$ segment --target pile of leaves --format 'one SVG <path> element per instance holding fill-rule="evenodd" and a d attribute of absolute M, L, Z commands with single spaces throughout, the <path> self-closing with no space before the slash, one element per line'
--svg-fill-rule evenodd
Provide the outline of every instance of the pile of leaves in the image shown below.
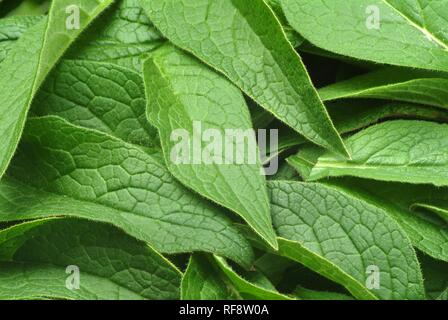
<path fill-rule="evenodd" d="M 15 1 L 1 0 L 0 29 L 0 299 L 58 298 L 69 299 L 448 299 L 448 39 L 448 0 L 91 0 Z M 278 130 L 279 141 L 264 160 L 257 155 L 256 163 L 194 163 L 172 161 L 171 152 L 176 144 L 171 134 L 181 127 L 194 137 L 196 123 L 221 134 L 227 129 Z M 259 172 L 274 159 L 279 159 L 279 171 L 267 177 Z"/>

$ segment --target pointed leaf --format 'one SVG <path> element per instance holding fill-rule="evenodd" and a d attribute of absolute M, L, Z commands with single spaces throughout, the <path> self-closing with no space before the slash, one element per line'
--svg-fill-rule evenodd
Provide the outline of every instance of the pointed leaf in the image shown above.
<path fill-rule="evenodd" d="M 417 183 L 433 184 L 437 186 L 448 186 L 448 125 L 422 121 L 396 120 L 398 121 L 390 121 L 370 127 L 348 138 L 346 142 L 352 153 L 352 160 L 347 160 L 335 155 L 328 153 L 321 156 L 311 171 L 309 180 L 315 180 L 330 176 L 342 176 L 347 175 L 386 181 L 393 181 L 419 184 Z"/>
<path fill-rule="evenodd" d="M 225 75 L 261 106 L 273 114 L 279 119 L 314 143 L 345 155 L 347 152 L 312 84 L 303 63 L 286 38 L 279 22 L 270 8 L 261 0 L 204 0 L 192 2 L 187 0 L 141 0 L 142 6 L 156 27 L 174 44 L 192 53 L 200 59 Z"/>
<path fill-rule="evenodd" d="M 273 247 L 277 246 L 269 211 L 269 202 L 259 157 L 259 153 L 247 106 L 240 91 L 224 78 L 196 60 L 171 46 L 166 46 L 156 51 L 144 64 L 144 75 L 148 105 L 148 118 L 153 125 L 158 128 L 167 166 L 175 177 L 184 184 L 206 197 L 230 209 L 238 214 Z M 208 143 L 202 142 L 207 132 L 214 133 L 208 139 Z M 234 137 L 229 133 L 229 129 L 235 132 Z"/>
<path fill-rule="evenodd" d="M 0 266 L 0 299 L 28 299 L 45 298 L 68 299 L 175 299 L 179 297 L 180 272 L 170 263 L 159 254 L 144 243 L 136 240 L 114 227 L 108 225 L 73 219 L 50 219 L 16 225 L 0 232 Z M 79 290 L 66 285 L 75 274 L 74 267 L 79 273 Z"/>
<path fill-rule="evenodd" d="M 321 48 L 338 54 L 380 63 L 424 69 L 448 71 L 448 35 L 446 31 L 446 24 L 448 20 L 448 0 L 442 0 L 437 1 L 429 0 L 410 1 L 394 0 L 281 0 L 284 12 L 291 26 L 300 34 L 314 45 Z"/>
<path fill-rule="evenodd" d="M 69 46 L 77 37 L 113 0 L 87 0 L 83 1 L 65 0 L 53 1 L 48 18 L 44 19 L 26 32 L 17 42 L 6 58 L 0 65 L 0 87 L 2 91 L 0 95 L 0 141 L 0 178 L 4 173 L 14 153 L 22 133 L 27 113 L 34 95 L 49 72 Z M 78 7 L 80 15 L 80 28 L 66 29 L 66 23 L 67 15 L 66 8 L 74 5 Z"/>
<path fill-rule="evenodd" d="M 75 216 L 114 224 L 135 237 L 151 244 L 156 250 L 166 253 L 175 253 L 197 251 L 203 251 L 221 254 L 247 266 L 251 263 L 253 253 L 248 242 L 221 210 L 193 194 L 174 180 L 161 161 L 159 155 L 123 142 L 97 131 L 76 127 L 57 117 L 30 118 L 23 141 L 8 173 L 8 179 L 0 184 L 0 221 L 11 221 L 51 216 Z"/>
<path fill-rule="evenodd" d="M 415 253 L 408 238 L 395 221 L 382 210 L 339 190 L 320 184 L 279 181 L 267 183 L 270 189 L 272 210 L 274 225 L 279 236 L 279 253 L 303 264 L 309 268 L 344 286 L 356 297 L 360 299 L 424 299 L 424 291 L 422 277 Z M 379 286 L 369 286 L 371 273 L 370 269 L 379 272 Z"/>

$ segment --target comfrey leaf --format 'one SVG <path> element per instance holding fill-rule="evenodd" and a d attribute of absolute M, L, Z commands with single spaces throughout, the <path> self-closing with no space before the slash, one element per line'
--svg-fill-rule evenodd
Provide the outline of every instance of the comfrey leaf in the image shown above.
<path fill-rule="evenodd" d="M 182 299 L 189 300 L 195 299 L 214 300 L 239 300 L 243 299 L 260 300 L 291 300 L 292 298 L 278 293 L 274 286 L 261 273 L 256 271 L 246 272 L 244 277 L 238 274 L 221 258 L 195 254 L 191 258 L 186 271 L 182 280 L 182 289 L 181 291 Z"/>
<path fill-rule="evenodd" d="M 434 258 L 439 260 L 448 261 L 448 224 L 438 217 L 425 214 L 416 209 L 420 206 L 429 206 L 440 209 L 439 205 L 448 203 L 448 188 L 439 188 L 429 185 L 416 185 L 375 181 L 361 179 L 347 178 L 342 179 L 328 181 L 333 185 L 339 187 L 359 198 L 373 205 L 386 211 L 390 216 L 396 220 L 407 234 L 415 247 Z"/>
<path fill-rule="evenodd" d="M 216 263 L 228 279 L 239 293 L 244 299 L 255 300 L 290 300 L 294 299 L 285 295 L 278 293 L 271 283 L 262 275 L 256 272 L 251 274 L 251 273 L 246 274 L 246 278 L 240 275 L 234 271 L 230 265 L 221 257 L 215 256 L 214 258 Z M 252 282 L 247 279 L 252 276 L 253 277 Z"/>
<path fill-rule="evenodd" d="M 212 260 L 207 256 L 199 254 L 193 254 L 190 259 L 186 270 L 182 279 L 181 294 L 181 298 L 185 300 L 231 300 L 242 299 L 239 295 L 223 276 L 220 270 Z"/>
<path fill-rule="evenodd" d="M 309 76 L 300 58 L 286 38 L 279 22 L 272 11 L 263 0 L 209 0 L 196 2 L 172 0 L 141 0 L 140 3 L 156 27 L 174 44 L 190 52 L 203 61 L 225 75 L 261 106 L 273 114 L 279 119 L 314 143 L 344 155 L 349 154 L 332 123 L 310 80 Z"/>
<path fill-rule="evenodd" d="M 440 72 L 439 73 L 422 70 L 410 70 L 398 68 L 385 68 L 367 74 L 355 77 L 351 79 L 330 85 L 319 90 L 320 97 L 325 101 L 340 99 L 355 98 L 369 98 L 395 100 L 423 104 L 448 109 L 448 90 L 446 89 L 448 85 L 448 75 Z"/>
<path fill-rule="evenodd" d="M 326 105 L 329 113 L 338 131 L 342 134 L 353 132 L 385 120 L 402 118 L 420 120 L 429 120 L 443 122 L 448 122 L 448 113 L 437 108 L 413 104 L 398 102 L 361 101 L 357 100 L 343 100 L 345 101 L 329 102 Z M 278 152 L 283 151 L 282 148 L 288 149 L 294 146 L 302 145 L 306 145 L 306 140 L 292 130 L 281 130 L 279 139 Z M 319 156 L 325 153 L 324 149 L 317 146 L 308 146 L 307 144 L 306 149 L 321 150 Z M 300 157 L 302 153 L 302 148 L 298 155 Z M 294 157 L 288 157 L 292 161 Z"/>
<path fill-rule="evenodd" d="M 34 96 L 47 75 L 62 55 L 83 30 L 110 4 L 113 0 L 87 0 L 83 1 L 61 0 L 52 3 L 48 18 L 44 19 L 26 32 L 17 42 L 6 58 L 0 65 L 0 86 L 2 90 L 0 94 L 0 141 L 0 177 L 3 175 L 14 153 L 22 133 L 29 107 Z M 66 14 L 67 8 L 71 8 L 71 15 Z"/>
<path fill-rule="evenodd" d="M 63 60 L 48 77 L 35 98 L 31 111 L 35 115 L 54 115 L 59 116 L 76 125 L 99 130 L 127 142 L 147 147 L 159 145 L 157 130 L 149 124 L 146 118 L 146 105 L 143 80 L 140 75 L 128 69 L 109 63 L 102 63 L 93 61 L 75 60 Z"/>
<path fill-rule="evenodd" d="M 57 117 L 30 118 L 20 147 L 8 172 L 8 176 L 0 185 L 0 221 L 11 221 L 51 216 L 75 216 L 114 224 L 133 236 L 149 243 L 157 250 L 166 253 L 175 253 L 197 251 L 216 253 L 230 258 L 245 266 L 251 263 L 253 253 L 248 242 L 220 209 L 201 199 L 175 181 L 157 155 L 148 154 L 149 150 L 140 148 L 99 132 L 74 126 Z"/>
<path fill-rule="evenodd" d="M 393 181 L 419 184 L 417 183 L 432 184 L 438 186 L 448 186 L 448 125 L 422 121 L 395 120 L 387 122 L 370 127 L 348 138 L 346 142 L 352 154 L 352 160 L 347 160 L 329 153 L 320 156 L 310 173 L 309 180 L 315 180 L 330 176 L 340 176 L 347 175 L 386 181 Z"/>
<path fill-rule="evenodd" d="M 146 53 L 151 51 L 162 45 L 165 41 L 161 35 L 155 28 L 143 12 L 138 0 L 118 0 L 115 4 L 111 6 L 101 19 L 99 19 L 80 37 L 67 54 L 67 58 L 114 63 L 134 70 L 140 73 L 141 69 L 141 56 Z"/>
<path fill-rule="evenodd" d="M 15 16 L 7 18 L 0 19 L 0 63 L 5 59 L 8 53 L 14 45 L 19 38 L 31 27 L 43 19 L 43 16 Z"/>
<path fill-rule="evenodd" d="M 109 225 L 90 222 L 86 220 L 70 219 L 46 219 L 16 225 L 0 232 L 0 299 L 34 299 L 44 298 L 67 299 L 128 299 L 132 300 L 143 299 L 178 299 L 181 274 L 171 263 L 144 243 L 136 240 L 116 228 Z"/>
<path fill-rule="evenodd" d="M 446 24 L 448 20 L 448 0 L 437 1 L 429 0 L 412 1 L 394 0 L 287 0 L 281 0 L 284 12 L 291 26 L 306 39 L 316 46 L 334 53 L 375 62 L 424 69 L 448 71 L 448 35 L 446 31 Z"/>
<path fill-rule="evenodd" d="M 206 197 L 230 209 L 238 214 L 264 239 L 273 247 L 277 246 L 269 212 L 269 203 L 255 135 L 252 126 L 248 109 L 241 92 L 227 80 L 192 57 L 170 46 L 166 46 L 156 51 L 144 64 L 144 76 L 147 94 L 148 108 L 148 118 L 153 125 L 158 128 L 162 146 L 168 168 L 179 181 Z"/>
<path fill-rule="evenodd" d="M 270 191 L 273 222 L 279 237 L 279 253 L 302 264 L 347 288 L 351 294 L 359 299 L 421 299 L 425 297 L 421 272 L 415 253 L 409 240 L 397 223 L 382 210 L 339 190 L 320 184 L 279 181 L 272 181 L 268 183 Z"/>

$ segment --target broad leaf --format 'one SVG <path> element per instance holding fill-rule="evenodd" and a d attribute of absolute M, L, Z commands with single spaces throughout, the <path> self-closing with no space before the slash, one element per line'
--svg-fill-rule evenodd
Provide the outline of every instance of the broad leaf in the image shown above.
<path fill-rule="evenodd" d="M 386 212 L 339 190 L 321 184 L 273 181 L 268 183 L 271 194 L 271 202 L 274 225 L 279 236 L 279 253 L 302 264 L 347 288 L 354 296 L 360 299 L 421 299 L 425 297 L 421 273 L 415 253 L 406 235 L 394 220 L 389 217 Z M 376 271 L 380 272 L 379 285 L 372 281 L 372 273 Z"/>
<path fill-rule="evenodd" d="M 448 35 L 446 31 L 446 24 L 448 20 L 448 0 L 442 0 L 437 1 L 429 0 L 410 1 L 397 0 L 281 0 L 284 12 L 291 26 L 306 39 L 316 46 L 338 54 L 381 63 L 425 69 L 448 71 Z"/>
<path fill-rule="evenodd" d="M 309 180 L 315 180 L 330 176 L 340 176 L 347 175 L 373 179 L 377 180 L 431 184 L 438 186 L 448 186 L 448 125 L 422 121 L 396 120 L 398 121 L 389 121 L 366 129 L 348 138 L 346 143 L 352 154 L 352 160 L 347 160 L 339 156 L 327 153 L 320 157 L 310 173 Z"/>
<path fill-rule="evenodd" d="M 144 75 L 148 105 L 148 119 L 158 129 L 167 165 L 174 176 L 184 184 L 204 196 L 237 213 L 259 234 L 273 247 L 277 246 L 269 212 L 269 203 L 255 135 L 253 131 L 249 112 L 241 92 L 224 78 L 193 58 L 170 46 L 166 46 L 156 51 L 144 64 Z M 235 134 L 228 133 L 230 128 Z"/>
<path fill-rule="evenodd" d="M 330 85 L 319 90 L 320 97 L 325 101 L 347 98 L 371 98 L 404 101 L 423 104 L 448 109 L 448 74 L 430 72 L 423 70 L 411 70 L 392 68 L 385 68 L 367 74 L 355 77 L 351 79 Z"/>
<path fill-rule="evenodd" d="M 142 6 L 156 27 L 174 44 L 192 53 L 206 63 L 224 74 L 262 107 L 272 113 L 279 119 L 311 141 L 341 154 L 347 155 L 345 147 L 330 119 L 312 84 L 303 63 L 286 38 L 279 22 L 270 8 L 261 0 L 204 0 L 193 3 L 187 0 L 141 0 Z"/>
<path fill-rule="evenodd" d="M 238 274 L 227 264 L 225 260 L 219 257 L 212 257 L 201 255 L 193 255 L 182 280 L 182 289 L 181 291 L 182 299 L 189 300 L 195 299 L 216 300 L 238 300 L 242 299 L 261 300 L 265 299 L 274 300 L 292 300 L 289 297 L 278 293 L 269 280 L 260 273 L 255 271 L 245 272 L 245 276 Z"/>
<path fill-rule="evenodd" d="M 104 10 L 113 0 L 87 0 L 83 1 L 65 0 L 53 2 L 48 18 L 44 19 L 26 32 L 17 42 L 6 58 L 0 65 L 0 87 L 2 91 L 0 95 L 0 141 L 0 177 L 3 175 L 14 153 L 22 133 L 28 111 L 33 97 L 49 72 L 61 56 L 84 28 Z M 66 8 L 75 5 L 80 14 L 79 21 L 79 28 L 73 28 L 67 29 L 66 20 L 69 19 Z"/>
<path fill-rule="evenodd" d="M 221 257 L 215 256 L 215 260 L 217 264 L 222 271 L 235 288 L 244 299 L 254 300 L 292 300 L 292 298 L 282 294 L 278 293 L 271 283 L 261 274 L 257 272 L 247 272 L 244 277 L 235 272 L 229 264 Z"/>
<path fill-rule="evenodd" d="M 407 103 L 393 102 L 361 101 L 354 100 L 350 101 L 330 102 L 326 104 L 330 115 L 333 120 L 336 127 L 340 133 L 348 133 L 362 129 L 383 120 L 399 118 L 430 120 L 448 122 L 448 113 L 437 108 L 421 106 Z M 277 154 L 292 147 L 305 144 L 306 140 L 292 130 L 286 130 L 280 129 L 280 140 L 276 151 L 269 156 Z M 317 146 L 311 146 L 309 147 L 318 150 L 324 150 Z M 322 151 L 319 155 L 324 154 Z"/>
<path fill-rule="evenodd" d="M 359 198 L 369 202 L 373 205 L 384 210 L 393 218 L 398 222 L 408 235 L 414 246 L 429 255 L 437 259 L 448 261 L 448 224 L 436 216 L 425 215 L 413 209 L 418 204 L 425 204 L 435 206 L 435 203 L 448 202 L 448 192 L 447 188 L 438 188 L 428 185 L 415 185 L 395 183 L 390 183 L 359 179 L 345 179 L 341 180 L 331 180 L 330 183 L 341 188 Z"/>
<path fill-rule="evenodd" d="M 154 146 L 159 144 L 156 129 L 150 126 L 146 118 L 146 104 L 143 81 L 139 74 L 113 64 L 79 60 L 63 60 L 51 73 L 40 90 L 36 97 L 31 110 L 36 115 L 57 115 L 76 125 L 99 130 L 112 135 L 124 141 L 144 146 Z"/>
<path fill-rule="evenodd" d="M 53 117 L 29 119 L 23 141 L 8 173 L 8 178 L 0 184 L 0 218 L 3 222 L 50 216 L 76 216 L 114 224 L 133 236 L 149 243 L 157 250 L 166 253 L 204 251 L 224 255 L 248 267 L 252 259 L 252 249 L 223 211 L 198 197 L 176 182 L 162 163 L 158 154 L 149 154 L 149 150 L 136 147 L 96 131 L 73 126 L 59 118 Z"/>
<path fill-rule="evenodd" d="M 16 16 L 14 17 L 0 19 L 0 63 L 5 59 L 8 53 L 17 41 L 22 35 L 26 31 L 44 18 L 41 16 Z"/>
<path fill-rule="evenodd" d="M 164 43 L 165 41 L 143 12 L 138 0 L 119 0 L 112 6 L 108 10 L 103 17 L 95 22 L 80 38 L 73 46 L 67 55 L 67 58 L 116 63 L 117 64 L 141 72 L 141 56 L 145 53 L 152 51 Z"/>
<path fill-rule="evenodd" d="M 179 297 L 180 272 L 162 256 L 142 242 L 138 241 L 112 226 L 75 219 L 50 219 L 16 225 L 0 232 L 0 299 L 28 299 L 45 298 L 68 299 L 175 299 Z M 79 289 L 75 278 L 79 271 Z"/>
<path fill-rule="evenodd" d="M 221 272 L 217 265 L 207 256 L 198 254 L 191 255 L 191 257 L 186 271 L 182 279 L 181 294 L 181 298 L 184 300 L 229 300 L 242 299 L 238 294 L 221 273 Z"/>
<path fill-rule="evenodd" d="M 266 0 L 265 2 L 269 5 L 274 12 L 276 16 L 280 22 L 287 37 L 291 44 L 294 48 L 297 48 L 303 43 L 304 39 L 290 26 L 289 25 L 286 18 L 284 14 L 280 3 L 279 0 Z"/>

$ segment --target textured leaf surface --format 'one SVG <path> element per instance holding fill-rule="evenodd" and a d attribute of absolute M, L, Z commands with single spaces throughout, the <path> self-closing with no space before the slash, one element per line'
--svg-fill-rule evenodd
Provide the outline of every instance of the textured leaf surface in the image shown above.
<path fill-rule="evenodd" d="M 272 11 L 262 0 L 205 0 L 199 1 L 155 0 L 141 0 L 141 4 L 157 28 L 176 45 L 190 52 L 211 66 L 223 73 L 261 106 L 311 141 L 342 154 L 348 154 L 344 146 L 313 86 L 301 60 L 284 35 L 282 28 Z"/>
<path fill-rule="evenodd" d="M 444 201 L 446 203 L 448 196 L 447 188 L 438 188 L 428 185 L 415 185 L 396 183 L 390 183 L 357 179 L 346 179 L 335 181 L 331 181 L 331 183 L 343 188 L 347 191 L 379 208 L 384 210 L 400 224 L 410 238 L 414 246 L 429 255 L 437 259 L 448 261 L 448 226 L 443 220 L 420 214 L 416 211 L 411 209 L 418 203 L 432 205 L 436 203 Z"/>
<path fill-rule="evenodd" d="M 146 16 L 138 2 L 140 0 L 119 0 L 112 6 L 108 10 L 103 17 L 94 23 L 80 38 L 73 46 L 66 57 L 73 59 L 77 59 L 93 61 L 110 62 L 132 69 L 138 72 L 141 72 L 141 56 L 146 53 L 151 51 L 158 47 L 166 41 L 163 38 Z"/>
<path fill-rule="evenodd" d="M 348 133 L 359 130 L 381 121 L 389 119 L 397 119 L 402 118 L 420 120 L 430 120 L 444 122 L 448 122 L 448 113 L 435 107 L 424 106 L 398 102 L 384 102 L 370 101 L 346 100 L 348 101 L 327 102 L 327 108 L 330 115 L 333 120 L 336 127 L 341 134 Z M 281 130 L 280 135 L 279 149 L 284 146 L 288 148 L 306 143 L 304 138 L 291 130 Z M 311 148 L 323 150 L 317 146 L 311 146 Z"/>
<path fill-rule="evenodd" d="M 250 274 L 246 275 L 246 278 L 244 278 L 240 275 L 235 272 L 232 268 L 223 258 L 215 256 L 215 260 L 217 264 L 222 271 L 233 285 L 238 292 L 246 299 L 255 300 L 292 300 L 292 298 L 282 294 L 278 293 L 276 290 L 268 280 L 260 274 L 256 272 L 251 276 L 254 277 L 251 282 L 246 279 Z"/>
<path fill-rule="evenodd" d="M 252 259 L 252 251 L 248 243 L 222 211 L 193 194 L 174 180 L 157 155 L 151 155 L 141 149 L 96 131 L 73 126 L 61 119 L 53 117 L 30 119 L 20 148 L 7 175 L 16 179 L 9 182 L 1 182 L 0 220 L 7 221 L 29 219 L 45 216 L 65 215 L 76 216 L 107 222 L 118 226 L 137 238 L 148 242 L 157 250 L 167 253 L 202 251 L 217 253 L 230 258 L 244 265 L 248 265 Z M 19 186 L 15 180 L 22 181 Z"/>
<path fill-rule="evenodd" d="M 194 254 L 190 259 L 187 269 L 182 279 L 181 296 L 183 300 L 218 300 L 241 299 L 237 292 L 236 292 L 220 273 L 221 272 L 216 265 L 210 261 L 210 258 L 204 255 Z"/>
<path fill-rule="evenodd" d="M 448 71 L 448 34 L 445 29 L 448 21 L 448 0 L 442 0 L 437 1 L 429 0 L 410 1 L 396 0 L 282 0 L 282 5 L 286 16 L 291 26 L 305 38 L 318 47 L 338 54 L 381 63 L 425 69 Z"/>
<path fill-rule="evenodd" d="M 76 125 L 87 127 L 105 132 L 127 142 L 145 146 L 159 145 L 156 129 L 150 126 L 146 118 L 146 105 L 143 81 L 139 74 L 113 64 L 79 60 L 63 60 L 49 76 L 37 95 L 32 107 L 32 112 L 36 115 L 57 115 Z"/>
<path fill-rule="evenodd" d="M 348 160 L 328 153 L 320 157 L 310 174 L 309 180 L 314 180 L 329 176 L 339 176 L 348 175 L 379 180 L 404 182 L 433 184 L 437 186 L 448 186 L 448 125 L 422 121 L 397 120 L 383 123 L 364 130 L 348 138 L 346 143 L 352 154 L 352 159 Z"/>
<path fill-rule="evenodd" d="M 33 97 L 47 75 L 51 69 L 65 51 L 87 25 L 94 19 L 110 4 L 113 0 L 88 0 L 82 1 L 62 0 L 53 2 L 48 18 L 44 19 L 31 28 L 19 39 L 0 66 L 0 87 L 2 91 L 0 95 L 0 141 L 0 177 L 3 175 L 14 153 L 23 130 L 27 113 Z M 77 5 L 80 12 L 80 29 L 66 29 L 66 8 L 71 5 Z"/>
<path fill-rule="evenodd" d="M 0 243 L 2 247 L 0 251 L 0 299 L 56 298 L 61 299 L 174 299 L 179 297 L 180 272 L 159 254 L 145 244 L 130 237 L 114 227 L 82 220 L 66 219 L 49 219 L 49 220 L 20 224 L 0 232 Z M 68 266 L 78 266 L 80 278 L 78 290 L 70 289 L 66 287 L 67 280 L 71 274 L 65 272 Z"/>
<path fill-rule="evenodd" d="M 448 85 L 448 78 L 447 74 L 430 72 L 423 70 L 410 70 L 394 68 L 385 68 L 364 75 L 358 76 L 348 80 L 327 86 L 319 90 L 320 97 L 325 101 L 347 98 L 369 98 L 395 100 L 417 103 L 448 109 L 448 90 L 446 89 Z"/>
<path fill-rule="evenodd" d="M 5 59 L 8 53 L 17 41 L 22 35 L 26 31 L 40 21 L 44 17 L 40 16 L 16 16 L 12 17 L 0 19 L 0 63 Z"/>
<path fill-rule="evenodd" d="M 392 218 L 381 210 L 348 194 L 324 185 L 309 183 L 273 181 L 268 183 L 271 194 L 271 202 L 274 225 L 279 236 L 279 253 L 299 262 L 311 269 L 346 287 L 358 299 L 423 299 L 424 295 L 422 277 L 415 253 L 406 235 Z M 380 289 L 368 289 L 366 285 L 368 275 L 367 268 L 372 265 L 378 267 L 381 272 Z"/>
<path fill-rule="evenodd" d="M 260 300 L 268 299 L 269 300 L 290 300 L 290 298 L 277 292 L 277 291 L 267 278 L 257 271 L 246 272 L 244 277 L 231 268 L 223 258 L 200 255 L 193 255 L 190 261 L 186 272 L 182 280 L 182 298 L 186 300 L 190 299 L 223 300 L 239 300 L 243 299 Z"/>
<path fill-rule="evenodd" d="M 174 176 L 187 186 L 208 198 L 236 212 L 259 234 L 272 246 L 276 248 L 276 239 L 269 213 L 269 203 L 255 138 L 248 109 L 241 92 L 228 81 L 193 58 L 170 46 L 166 46 L 158 50 L 144 64 L 144 74 L 148 105 L 148 118 L 158 129 L 167 165 Z M 213 130 L 216 134 L 210 137 L 208 142 L 220 142 L 220 148 L 217 152 L 211 143 L 200 146 L 195 140 L 201 140 L 203 132 Z M 179 137 L 172 138 L 176 129 L 186 131 L 187 141 L 179 142 Z M 178 155 L 177 150 L 178 143 L 186 143 L 188 155 Z M 228 129 L 239 130 L 239 134 L 234 137 L 226 135 Z"/>

